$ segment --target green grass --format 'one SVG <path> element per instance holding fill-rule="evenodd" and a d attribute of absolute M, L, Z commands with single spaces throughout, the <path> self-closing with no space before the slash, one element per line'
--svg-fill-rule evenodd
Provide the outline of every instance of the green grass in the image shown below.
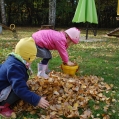
<path fill-rule="evenodd" d="M 103 41 L 91 42 L 81 42 L 77 45 L 75 45 L 69 48 L 68 50 L 70 59 L 78 64 L 80 68 L 76 75 L 78 76 L 91 75 L 95 75 L 104 78 L 104 81 L 110 84 L 113 84 L 114 86 L 112 90 L 107 94 L 106 95 L 116 100 L 115 102 L 112 102 L 111 106 L 106 113 L 109 115 L 111 119 L 119 119 L 119 72 L 119 39 L 114 37 L 105 37 L 105 34 L 109 31 L 107 30 L 100 30 L 95 38 L 90 31 L 88 37 L 91 39 L 100 39 Z M 8 53 L 9 53 L 14 50 L 13 49 L 18 40 L 23 37 L 31 36 L 32 33 L 36 31 L 37 31 L 38 28 L 18 28 L 17 30 L 19 38 L 17 39 L 13 38 L 11 31 L 3 30 L 3 35 L 0 35 L 3 37 L 0 37 L 0 62 L 3 62 L 5 59 Z M 60 66 L 62 63 L 61 59 L 57 51 L 52 51 L 53 58 L 50 60 L 49 65 L 50 69 L 53 70 L 58 71 L 62 71 L 60 67 Z M 96 105 L 96 104 L 95 100 L 90 100 L 88 105 L 93 111 L 93 115 L 97 116 L 97 114 L 99 114 L 99 118 L 102 118 L 101 114 L 105 113 L 103 109 L 105 104 L 104 102 L 99 102 L 99 104 L 97 104 L 100 108 L 96 110 L 94 109 L 94 105 Z M 35 75 L 37 74 L 37 66 L 36 64 L 42 59 L 38 58 L 32 63 L 32 67 Z M 24 117 L 33 118 L 37 118 L 37 116 L 26 114 L 21 114 L 26 116 Z M 85 36 L 85 30 L 82 30 L 82 36 Z M 79 109 L 80 112 L 83 109 Z"/>

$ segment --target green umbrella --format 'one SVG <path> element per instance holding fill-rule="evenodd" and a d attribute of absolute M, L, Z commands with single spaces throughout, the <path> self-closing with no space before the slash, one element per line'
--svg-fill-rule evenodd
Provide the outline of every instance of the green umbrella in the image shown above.
<path fill-rule="evenodd" d="M 79 0 L 75 13 L 74 17 L 73 18 L 72 22 L 77 22 L 75 23 L 84 22 L 85 23 L 86 22 L 98 24 L 97 11 L 96 12 L 95 1 L 93 0 Z"/>

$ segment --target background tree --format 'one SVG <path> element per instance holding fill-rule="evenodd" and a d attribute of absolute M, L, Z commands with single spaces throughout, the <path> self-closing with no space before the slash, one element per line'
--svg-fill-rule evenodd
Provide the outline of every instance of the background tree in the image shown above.
<path fill-rule="evenodd" d="M 5 5 L 4 0 L 0 0 L 1 13 L 2 22 L 3 24 L 7 24 L 6 19 L 6 18 Z"/>
<path fill-rule="evenodd" d="M 55 22 L 56 14 L 56 0 L 49 0 L 49 24 L 55 26 Z"/>
<path fill-rule="evenodd" d="M 0 14 L 2 17 L 0 20 L 0 22 L 5 23 L 6 22 L 3 17 L 6 17 L 7 23 L 7 25 L 14 24 L 18 26 L 36 26 L 40 27 L 42 25 L 48 24 L 52 25 L 56 27 L 69 27 L 73 26 L 86 28 L 86 24 L 82 23 L 77 23 L 79 24 L 73 23 L 72 22 L 73 16 L 74 16 L 77 5 L 79 0 L 0 0 L 2 8 L 2 11 L 0 8 Z M 116 20 L 117 14 L 117 0 L 95 0 L 97 10 L 98 14 L 98 18 L 99 22 L 98 27 L 101 28 L 115 28 L 119 26 L 119 21 Z M 5 2 L 5 7 L 3 2 Z"/>

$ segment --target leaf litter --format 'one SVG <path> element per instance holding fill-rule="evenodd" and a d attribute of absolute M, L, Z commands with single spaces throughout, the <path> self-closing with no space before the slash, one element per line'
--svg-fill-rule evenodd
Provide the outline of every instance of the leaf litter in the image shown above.
<path fill-rule="evenodd" d="M 27 82 L 30 89 L 32 91 L 41 96 L 45 96 L 48 101 L 49 101 L 50 105 L 51 106 L 46 109 L 42 109 L 39 107 L 35 107 L 22 100 L 21 100 L 17 103 L 14 105 L 13 110 L 17 113 L 24 111 L 27 111 L 31 113 L 29 114 L 35 114 L 39 115 L 40 119 L 62 119 L 61 116 L 63 115 L 67 118 L 74 118 L 78 117 L 81 119 L 87 119 L 89 118 L 96 119 L 93 114 L 91 109 L 89 108 L 88 103 L 91 99 L 95 100 L 95 102 L 103 101 L 104 102 L 105 101 L 107 105 L 104 107 L 104 111 L 107 111 L 111 104 L 111 102 L 112 102 L 110 97 L 106 97 L 103 93 L 104 92 L 109 92 L 112 88 L 113 86 L 114 85 L 105 83 L 103 78 L 95 76 L 89 75 L 91 76 L 83 76 L 77 77 L 79 76 L 73 76 L 73 77 L 63 73 L 59 72 L 52 71 L 49 75 L 50 75 L 48 79 L 33 77 Z M 110 117 L 109 115 L 103 114 L 102 113 L 103 119 L 109 119 Z M 80 108 L 84 109 L 82 113 L 78 112 Z M 95 109 L 97 109 L 100 107 L 96 106 L 95 105 Z M 42 111 L 38 112 L 36 111 L 40 109 Z"/>

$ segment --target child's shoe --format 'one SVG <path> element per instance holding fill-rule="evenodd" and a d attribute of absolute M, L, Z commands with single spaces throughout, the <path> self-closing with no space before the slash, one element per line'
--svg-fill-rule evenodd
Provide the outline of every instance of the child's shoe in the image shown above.
<path fill-rule="evenodd" d="M 40 64 L 42 65 L 42 69 L 40 70 L 38 70 L 38 72 L 37 76 L 40 77 L 38 76 L 45 78 L 46 79 L 50 77 L 46 74 L 47 65 L 44 65 Z M 40 69 L 39 67 L 38 69 Z"/>
<path fill-rule="evenodd" d="M 39 74 L 42 69 L 43 65 L 44 64 L 38 63 L 37 65 L 38 69 L 38 73 L 37 76 Z M 51 72 L 48 67 L 48 64 L 45 72 L 47 73 L 45 74 L 49 74 Z"/>
<path fill-rule="evenodd" d="M 4 106 L 0 106 L 0 115 L 6 118 L 10 118 L 12 116 L 13 110 L 12 111 L 9 107 L 9 104 L 5 104 Z"/>

